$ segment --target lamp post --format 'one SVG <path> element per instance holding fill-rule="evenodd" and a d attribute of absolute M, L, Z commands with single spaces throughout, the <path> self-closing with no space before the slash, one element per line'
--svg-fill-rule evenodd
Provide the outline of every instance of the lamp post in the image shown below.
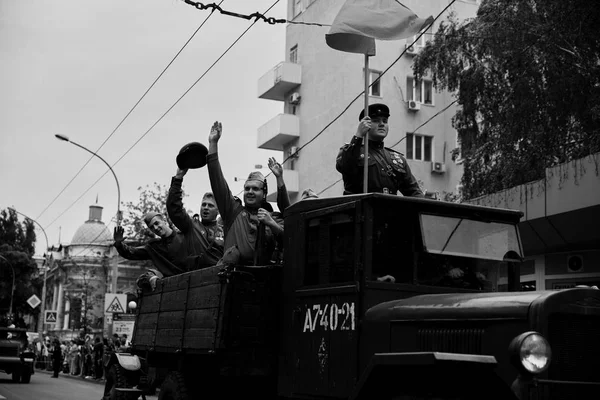
<path fill-rule="evenodd" d="M 72 141 L 66 136 L 59 134 L 55 134 L 55 137 L 60 140 L 68 142 L 86 151 L 96 157 L 100 159 L 109 169 L 113 175 L 117 186 L 117 193 L 118 197 L 117 208 L 117 226 L 119 227 L 121 223 L 120 198 L 120 187 L 119 182 L 115 173 L 110 164 L 105 161 L 100 155 L 73 141 Z M 117 255 L 113 268 L 112 292 L 115 293 L 117 292 L 117 285 L 118 263 L 118 257 Z"/>
<path fill-rule="evenodd" d="M 15 271 L 13 266 L 11 262 L 7 259 L 4 256 L 0 255 L 0 258 L 4 260 L 11 267 L 12 273 L 12 284 L 11 297 L 9 309 L 9 315 L 12 319 L 13 300 L 14 296 L 15 284 Z"/>
<path fill-rule="evenodd" d="M 49 244 L 48 240 L 47 235 L 43 227 L 35 220 L 22 213 L 11 207 L 8 207 L 8 209 L 13 211 L 18 214 L 30 220 L 36 224 L 40 228 L 44 235 L 46 244 L 46 252 L 44 253 L 46 257 L 46 265 L 44 269 L 43 285 L 42 292 L 42 301 L 40 310 L 40 314 L 38 320 L 38 332 L 41 338 L 43 334 L 43 329 L 45 314 L 47 282 L 47 271 L 50 267 L 50 263 L 49 258 L 47 254 L 49 250 Z"/>

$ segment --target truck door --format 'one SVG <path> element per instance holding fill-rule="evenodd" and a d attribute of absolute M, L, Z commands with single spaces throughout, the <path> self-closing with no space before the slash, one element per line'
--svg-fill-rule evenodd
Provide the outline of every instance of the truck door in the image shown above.
<path fill-rule="evenodd" d="M 304 271 L 299 275 L 298 284 L 293 293 L 295 305 L 292 327 L 293 342 L 292 359 L 294 363 L 293 393 L 299 395 L 344 397 L 357 380 L 358 327 L 357 323 L 359 312 L 358 280 L 360 224 L 359 210 L 352 203 L 307 214 L 304 220 L 305 234 Z"/>

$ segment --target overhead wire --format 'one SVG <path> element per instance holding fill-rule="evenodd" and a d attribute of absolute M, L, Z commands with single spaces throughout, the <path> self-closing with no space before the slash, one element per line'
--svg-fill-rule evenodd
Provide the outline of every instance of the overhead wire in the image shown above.
<path fill-rule="evenodd" d="M 121 161 L 145 136 L 170 112 L 202 79 L 231 49 L 234 45 L 238 43 L 247 32 L 257 23 L 256 19 L 251 25 L 238 36 L 234 41 L 217 59 L 170 107 L 161 115 L 157 121 L 152 124 L 150 128 L 145 131 L 126 151 L 119 159 L 110 166 L 113 167 Z M 62 213 L 46 226 L 47 229 L 50 226 L 70 209 L 75 204 L 90 190 L 111 170 L 107 170 L 70 205 Z M 270 11 L 280 0 L 276 0 L 265 12 L 266 13 Z"/>
<path fill-rule="evenodd" d="M 212 11 L 202 22 L 194 32 L 188 39 L 162 71 L 133 106 L 121 120 L 108 136 L 96 150 L 95 153 L 99 152 L 107 142 L 115 133 L 127 119 L 156 84 L 179 56 L 208 20 L 213 15 Z M 35 219 L 39 219 L 54 203 L 78 176 L 94 157 L 93 154 L 64 187 L 44 209 L 40 213 Z M 222 0 L 218 3 L 220 5 L 226 0 Z"/>

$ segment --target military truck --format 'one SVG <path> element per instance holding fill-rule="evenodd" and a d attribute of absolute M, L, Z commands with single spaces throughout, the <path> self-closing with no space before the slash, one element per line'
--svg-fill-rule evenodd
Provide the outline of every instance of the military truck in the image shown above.
<path fill-rule="evenodd" d="M 105 397 L 111 399 L 137 399 L 149 385 L 160 387 L 159 399 L 230 398 L 247 395 L 286 399 L 436 399 L 491 398 L 548 399 L 595 398 L 600 388 L 600 343 L 600 291 L 589 288 L 531 292 L 520 292 L 519 265 L 524 255 L 517 226 L 523 213 L 517 211 L 374 193 L 300 201 L 285 210 L 284 265 L 210 267 L 161 280 L 156 290 L 140 293 L 131 353 L 115 355 L 110 361 Z"/>
<path fill-rule="evenodd" d="M 0 327 L 0 370 L 11 375 L 12 381 L 16 383 L 30 383 L 31 377 L 34 372 L 34 364 L 35 354 L 27 348 L 28 341 L 27 336 L 27 329 L 23 328 L 7 327 Z"/>

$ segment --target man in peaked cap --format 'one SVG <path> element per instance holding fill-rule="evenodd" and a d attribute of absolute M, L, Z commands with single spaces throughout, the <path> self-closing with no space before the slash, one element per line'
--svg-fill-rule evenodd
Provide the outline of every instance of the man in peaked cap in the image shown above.
<path fill-rule="evenodd" d="M 231 192 L 223 175 L 218 156 L 218 142 L 222 134 L 222 124 L 216 121 L 212 127 L 208 138 L 209 144 L 207 159 L 207 164 L 211 185 L 224 226 L 225 236 L 225 252 L 229 254 L 232 248 L 237 248 L 238 260 L 229 260 L 229 263 L 245 265 L 265 265 L 271 261 L 276 242 L 283 236 L 283 226 L 278 223 L 266 209 L 267 183 L 263 174 L 258 171 L 251 172 L 244 184 L 243 206 L 237 202 Z"/>
<path fill-rule="evenodd" d="M 133 247 L 124 243 L 124 228 L 119 226 L 114 229 L 114 245 L 118 253 L 124 258 L 130 260 L 151 260 L 157 269 L 150 269 L 137 279 L 138 287 L 154 289 L 158 278 L 180 274 L 196 268 L 197 263 L 195 257 L 190 257 L 189 245 L 183 233 L 175 230 L 170 226 L 165 216 L 156 212 L 148 212 L 143 219 L 148 227 L 159 238 L 151 239 L 142 246 Z"/>
<path fill-rule="evenodd" d="M 336 161 L 336 170 L 342 174 L 344 185 L 344 195 L 363 193 L 364 160 L 364 145 L 363 141 L 366 135 L 369 141 L 368 152 L 368 192 L 388 193 L 395 195 L 399 191 L 405 196 L 423 197 L 423 194 L 405 158 L 402 154 L 384 146 L 384 141 L 389 131 L 388 119 L 390 115 L 389 108 L 384 104 L 373 104 L 368 107 L 368 116 L 364 116 L 364 110 L 360 112 L 357 130 L 351 141 L 340 148 Z"/>

